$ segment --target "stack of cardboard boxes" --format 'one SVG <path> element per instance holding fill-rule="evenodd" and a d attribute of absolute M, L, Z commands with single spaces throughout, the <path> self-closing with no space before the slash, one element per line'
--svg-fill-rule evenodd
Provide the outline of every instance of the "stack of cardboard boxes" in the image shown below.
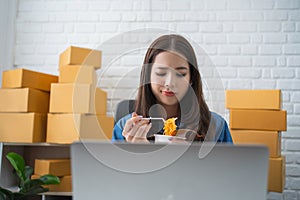
<path fill-rule="evenodd" d="M 60 55 L 59 72 L 59 77 L 23 69 L 8 70 L 3 73 L 2 86 L 0 90 L 0 142 L 21 142 L 28 143 L 37 142 L 60 143 L 68 144 L 81 139 L 100 139 L 111 140 L 114 121 L 113 117 L 106 116 L 107 93 L 99 88 L 96 87 L 97 83 L 96 70 L 101 67 L 101 52 L 99 51 L 71 46 Z M 57 185 L 46 186 L 52 191 L 68 192 L 72 191 L 71 185 L 72 179 L 70 165 L 70 159 L 36 159 L 35 163 L 33 179 L 46 174 L 51 174 L 59 176 L 61 183 Z"/>
<path fill-rule="evenodd" d="M 285 157 L 281 155 L 281 131 L 286 131 L 286 111 L 281 110 L 281 90 L 228 90 L 226 93 L 226 106 L 230 111 L 230 125 L 232 137 L 235 144 L 259 144 L 266 145 L 269 149 L 269 157 L 268 190 L 274 192 L 282 192 L 285 184 Z"/>
<path fill-rule="evenodd" d="M 106 116 L 106 111 L 107 93 L 99 88 L 96 87 L 96 72 L 95 70 L 101 67 L 101 51 L 99 51 L 71 46 L 60 55 L 59 70 L 59 83 L 51 85 L 50 106 L 50 110 L 48 115 L 47 138 L 46 142 L 53 143 L 71 143 L 77 140 L 84 139 L 111 139 L 114 122 L 113 117 Z"/>
<path fill-rule="evenodd" d="M 70 159 L 36 159 L 35 162 L 34 171 L 34 175 L 31 176 L 32 179 L 37 179 L 41 176 L 48 174 L 51 174 L 59 177 L 60 181 L 60 184 L 56 185 L 46 185 L 43 187 L 49 188 L 49 191 L 62 192 L 72 192 L 72 183 L 71 168 Z"/>
<path fill-rule="evenodd" d="M 0 91 L 0 142 L 22 142 L 26 143 L 37 142 L 45 142 L 46 136 L 47 115 L 49 108 L 49 98 L 50 84 L 58 81 L 58 77 L 56 76 L 46 74 L 23 69 L 16 69 L 12 70 L 3 71 L 2 88 Z"/>

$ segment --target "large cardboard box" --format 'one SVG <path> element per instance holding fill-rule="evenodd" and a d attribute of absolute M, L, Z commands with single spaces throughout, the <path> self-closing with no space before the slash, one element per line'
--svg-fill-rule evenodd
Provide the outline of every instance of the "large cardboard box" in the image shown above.
<path fill-rule="evenodd" d="M 230 131 L 233 141 L 234 144 L 260 144 L 268 146 L 270 158 L 271 157 L 280 157 L 281 155 L 281 133 L 277 131 L 267 131 L 247 130 L 233 130 L 231 129 Z"/>
<path fill-rule="evenodd" d="M 2 83 L 2 88 L 32 88 L 41 90 L 50 92 L 51 83 L 57 83 L 58 81 L 58 77 L 56 76 L 38 72 L 33 71 L 25 69 L 19 68 L 20 69 L 8 70 L 3 72 Z"/>
<path fill-rule="evenodd" d="M 34 172 L 34 174 L 41 175 L 51 174 L 57 176 L 61 176 L 70 175 L 71 173 L 71 164 L 70 159 L 35 159 Z"/>
<path fill-rule="evenodd" d="M 231 109 L 261 109 L 276 110 L 280 110 L 281 108 L 281 91 L 279 90 L 227 90 L 226 93 L 226 108 Z"/>
<path fill-rule="evenodd" d="M 0 142 L 21 142 L 25 143 L 40 142 L 45 142 L 46 136 L 46 130 L 47 116 L 46 114 L 30 113 L 0 113 Z"/>
<path fill-rule="evenodd" d="M 95 67 L 96 68 L 100 68 L 101 66 L 101 59 L 102 53 L 101 51 L 77 47 L 71 46 L 68 48 L 62 53 L 60 55 L 59 67 L 62 67 L 68 65 L 91 65 Z"/>
<path fill-rule="evenodd" d="M 269 160 L 269 164 L 268 183 L 268 190 L 272 192 L 277 192 L 282 193 L 284 189 L 285 183 L 285 158 L 283 155 L 282 157 L 276 158 L 270 158 Z"/>
<path fill-rule="evenodd" d="M 277 111 L 265 110 L 249 110 L 235 109 L 231 109 L 230 112 L 230 125 L 231 129 L 238 129 L 259 130 L 267 130 L 282 131 L 286 131 L 286 111 L 281 110 Z"/>
<path fill-rule="evenodd" d="M 66 83 L 64 84 L 52 84 L 51 88 L 50 101 L 50 113 L 72 113 L 93 114 L 106 115 L 107 93 L 99 88 L 95 88 L 88 84 L 76 84 Z"/>
<path fill-rule="evenodd" d="M 76 83 L 91 84 L 96 85 L 96 83 L 97 79 L 95 70 L 93 66 L 72 65 L 71 65 L 67 65 L 59 68 L 60 73 L 59 76 L 59 83 Z"/>
<path fill-rule="evenodd" d="M 59 177 L 60 181 L 60 184 L 56 185 L 43 185 L 44 188 L 48 188 L 50 190 L 48 191 L 55 192 L 72 192 L 72 176 L 70 175 L 66 176 Z M 40 178 L 40 175 L 37 175 L 35 174 L 31 176 L 31 179 L 36 179 Z"/>
<path fill-rule="evenodd" d="M 105 133 L 106 137 L 110 140 L 112 139 L 112 134 L 114 126 L 114 118 L 109 116 L 105 116 L 97 115 L 97 119 L 101 130 Z"/>
<path fill-rule="evenodd" d="M 46 141 L 50 143 L 56 143 L 69 144 L 75 141 L 82 139 L 90 139 L 107 140 L 111 140 L 114 125 L 114 121 L 113 117 L 95 115 L 77 114 L 48 114 L 47 138 Z"/>
<path fill-rule="evenodd" d="M 49 93 L 34 89 L 28 88 L 20 88 L 16 89 L 0 89 L 0 112 L 31 112 L 44 113 L 48 113 L 49 109 Z"/>

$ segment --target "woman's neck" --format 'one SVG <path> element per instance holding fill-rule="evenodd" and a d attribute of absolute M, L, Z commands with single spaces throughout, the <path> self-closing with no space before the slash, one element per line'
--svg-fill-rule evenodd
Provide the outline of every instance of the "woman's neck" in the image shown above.
<path fill-rule="evenodd" d="M 173 117 L 178 117 L 179 113 L 178 108 L 179 110 L 179 105 L 177 104 L 178 105 L 173 105 L 171 106 L 167 105 L 163 105 L 164 108 L 167 114 L 167 119 Z"/>

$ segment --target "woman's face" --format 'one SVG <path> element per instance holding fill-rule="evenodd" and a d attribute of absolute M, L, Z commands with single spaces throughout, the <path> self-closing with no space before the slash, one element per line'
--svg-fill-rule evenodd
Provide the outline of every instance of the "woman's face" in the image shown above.
<path fill-rule="evenodd" d="M 163 105 L 175 105 L 183 98 L 187 91 L 190 85 L 190 71 L 188 63 L 184 57 L 174 53 L 166 52 L 162 52 L 157 55 L 155 59 L 152 67 L 150 81 L 151 79 L 151 87 L 152 91 L 159 103 Z"/>

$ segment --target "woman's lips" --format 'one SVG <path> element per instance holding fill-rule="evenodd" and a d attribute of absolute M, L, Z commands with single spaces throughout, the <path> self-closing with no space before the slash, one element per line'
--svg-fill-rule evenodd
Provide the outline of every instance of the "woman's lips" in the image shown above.
<path fill-rule="evenodd" d="M 168 97 L 173 96 L 176 94 L 174 92 L 168 91 L 162 91 L 162 94 L 166 96 L 170 96 Z"/>

